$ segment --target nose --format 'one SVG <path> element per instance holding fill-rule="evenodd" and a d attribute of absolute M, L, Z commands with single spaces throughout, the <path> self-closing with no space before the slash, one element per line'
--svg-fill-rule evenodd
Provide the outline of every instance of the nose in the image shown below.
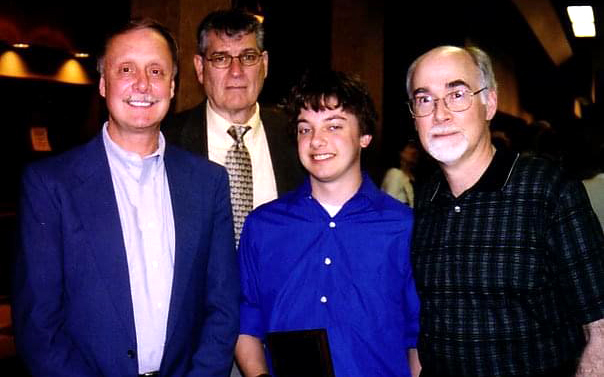
<path fill-rule="evenodd" d="M 147 72 L 142 71 L 137 74 L 135 83 L 135 87 L 138 91 L 143 93 L 148 91 L 149 87 L 149 79 L 147 73 Z"/>
<path fill-rule="evenodd" d="M 450 119 L 451 115 L 451 114 L 450 110 L 446 107 L 443 99 L 440 99 L 434 103 L 435 108 L 434 111 L 434 118 L 433 118 L 436 123 L 441 123 Z"/>
<path fill-rule="evenodd" d="M 229 72 L 231 76 L 238 76 L 242 75 L 243 71 L 243 67 L 239 58 L 238 57 L 234 57 L 229 68 Z"/>
<path fill-rule="evenodd" d="M 324 134 L 319 130 L 319 131 L 312 132 L 310 142 L 311 147 L 315 149 L 319 148 L 325 145 L 326 143 L 326 139 Z"/>

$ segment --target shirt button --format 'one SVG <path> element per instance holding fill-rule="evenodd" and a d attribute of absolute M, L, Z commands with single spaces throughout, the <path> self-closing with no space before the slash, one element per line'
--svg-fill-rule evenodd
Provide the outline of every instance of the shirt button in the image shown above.
<path fill-rule="evenodd" d="M 127 353 L 128 358 L 133 359 L 135 356 L 135 351 L 131 350 L 128 350 Z"/>
<path fill-rule="evenodd" d="M 457 204 L 454 208 L 454 210 L 456 213 L 460 213 L 461 211 L 460 205 L 459 207 Z"/>
<path fill-rule="evenodd" d="M 320 300 L 322 304 L 323 303 L 326 303 L 327 301 L 327 297 L 325 296 L 321 296 Z"/>
<path fill-rule="evenodd" d="M 330 229 L 331 228 L 335 228 L 336 226 L 335 222 L 331 221 L 329 224 Z"/>
<path fill-rule="evenodd" d="M 330 258 L 328 257 L 327 256 L 324 260 L 324 264 L 326 265 L 330 265 L 332 262 Z"/>

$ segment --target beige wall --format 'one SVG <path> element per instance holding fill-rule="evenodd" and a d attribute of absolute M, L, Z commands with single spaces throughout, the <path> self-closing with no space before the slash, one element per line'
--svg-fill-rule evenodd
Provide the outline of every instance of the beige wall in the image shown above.
<path fill-rule="evenodd" d="M 199 23 L 207 14 L 216 9 L 227 8 L 231 6 L 231 0 L 206 0 L 202 1 L 188 0 L 155 0 L 151 2 L 143 0 L 131 0 L 132 17 L 151 17 L 163 23 L 173 32 L 179 44 L 180 50 L 179 57 L 180 61 L 179 68 L 179 75 L 175 100 L 175 110 L 180 111 L 194 106 L 204 98 L 203 90 L 197 80 L 193 65 L 193 56 L 196 51 L 196 30 Z"/>
<path fill-rule="evenodd" d="M 381 119 L 383 111 L 384 63 L 384 5 L 383 0 L 368 1 L 364 0 L 332 0 L 333 7 L 332 12 L 332 68 L 337 70 L 355 73 L 366 83 L 373 99 Z M 379 145 L 381 132 L 381 121 L 376 132 L 377 139 L 373 141 Z"/>

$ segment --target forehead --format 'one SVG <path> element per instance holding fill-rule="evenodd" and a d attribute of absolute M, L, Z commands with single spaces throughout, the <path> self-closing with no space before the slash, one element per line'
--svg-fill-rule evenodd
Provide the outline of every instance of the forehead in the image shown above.
<path fill-rule="evenodd" d="M 258 49 L 256 38 L 254 33 L 243 33 L 243 32 L 230 36 L 223 32 L 217 32 L 213 30 L 207 34 L 207 44 L 206 53 L 211 53 L 223 51 L 237 51 L 247 49 Z"/>
<path fill-rule="evenodd" d="M 480 75 L 478 68 L 468 53 L 462 50 L 438 50 L 428 53 L 418 62 L 412 79 L 411 88 L 413 92 L 420 90 L 432 91 L 446 89 L 453 83 L 463 82 L 474 88 L 479 87 Z"/>
<path fill-rule="evenodd" d="M 143 62 L 151 61 L 166 64 L 172 64 L 172 59 L 171 52 L 167 42 L 158 32 L 150 29 L 144 28 L 129 31 L 123 34 L 115 36 L 108 44 L 106 52 L 106 60 L 108 64 L 117 64 L 128 61 Z"/>

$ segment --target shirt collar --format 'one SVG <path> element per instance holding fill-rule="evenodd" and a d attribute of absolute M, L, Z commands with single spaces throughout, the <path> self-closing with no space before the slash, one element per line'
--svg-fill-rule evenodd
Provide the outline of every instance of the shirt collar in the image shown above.
<path fill-rule="evenodd" d="M 495 154 L 487 169 L 480 178 L 476 184 L 466 191 L 491 192 L 503 189 L 507 183 L 515 165 L 519 157 L 519 153 L 504 149 L 497 149 Z M 441 187 L 447 192 L 450 192 L 448 184 L 442 170 L 439 169 L 437 183 L 434 191 L 430 198 L 431 202 L 436 197 Z"/>
<path fill-rule="evenodd" d="M 118 164 L 138 181 L 145 181 L 148 177 L 152 177 L 162 165 L 166 144 L 163 134 L 160 131 L 158 141 L 158 147 L 156 151 L 142 158 L 136 153 L 125 150 L 112 140 L 107 131 L 108 126 L 108 122 L 104 123 L 102 130 L 103 141 L 109 161 Z"/>
<path fill-rule="evenodd" d="M 366 172 L 362 172 L 362 180 L 361 185 L 358 190 L 349 201 L 354 199 L 358 197 L 365 197 L 375 205 L 379 200 L 381 192 L 374 183 Z M 306 176 L 302 185 L 295 192 L 295 198 L 298 199 L 306 197 L 311 199 L 312 195 L 312 191 L 309 176 Z"/>

